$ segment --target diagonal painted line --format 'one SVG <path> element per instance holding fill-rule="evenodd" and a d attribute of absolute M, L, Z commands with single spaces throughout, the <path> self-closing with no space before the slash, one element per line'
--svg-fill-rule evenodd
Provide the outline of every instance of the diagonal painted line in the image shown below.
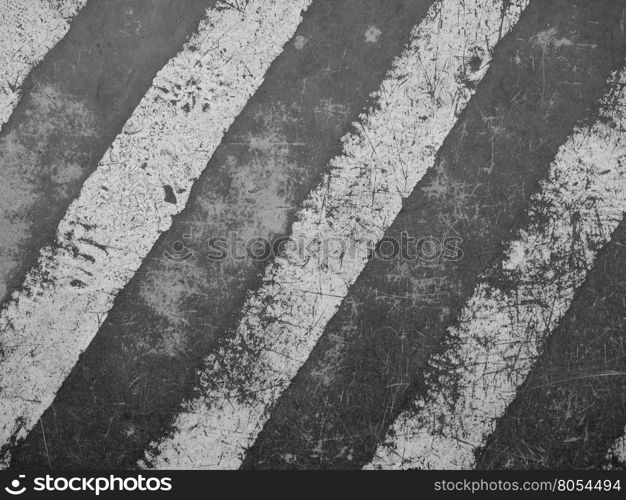
<path fill-rule="evenodd" d="M 437 160 L 404 203 L 400 213 L 386 232 L 384 242 L 356 280 L 302 368 L 284 392 L 244 462 L 243 468 L 359 468 L 369 462 L 389 427 L 415 396 L 427 390 L 423 373 L 430 356 L 438 350 L 447 328 L 454 324 L 482 273 L 501 258 L 501 253 L 520 225 L 531 196 L 576 124 L 594 118 L 608 78 L 620 63 L 624 40 L 620 27 L 622 0 L 604 0 L 593 4 L 583 1 L 530 2 L 514 31 L 499 43 L 491 68 L 438 154 Z M 448 251 L 446 243 L 457 241 L 460 252 Z"/>
<path fill-rule="evenodd" d="M 152 86 L 105 155 L 97 170 L 85 183 L 78 199 L 74 201 L 58 227 L 56 244 L 43 249 L 37 265 L 26 277 L 23 291 L 15 294 L 0 317 L 0 402 L 0 443 L 5 444 L 24 436 L 51 402 L 60 385 L 105 318 L 117 291 L 127 283 L 161 233 L 168 229 L 173 215 L 183 209 L 193 183 L 202 171 L 226 130 L 260 84 L 270 64 L 294 32 L 310 0 L 250 0 L 242 10 L 220 6 L 208 11 L 197 32 L 179 53 L 157 75 Z M 164 185 L 177 192 L 174 204 L 164 194 Z"/>
<path fill-rule="evenodd" d="M 63 0 L 55 2 L 44 0 L 0 0 L 0 66 L 2 72 L 0 83 L 0 128 L 7 122 L 21 95 L 21 87 L 30 70 L 40 62 L 48 51 L 67 33 L 72 19 L 85 4 L 87 0 Z"/>
<path fill-rule="evenodd" d="M 503 261 L 485 273 L 461 314 L 457 325 L 449 329 L 440 354 L 431 359 L 425 382 L 430 389 L 396 420 L 385 443 L 379 446 L 376 456 L 368 468 L 423 468 L 432 469 L 471 468 L 475 465 L 474 452 L 484 441 L 530 371 L 547 337 L 570 307 L 576 290 L 585 279 L 599 249 L 608 242 L 626 210 L 626 173 L 623 168 L 626 157 L 626 71 L 611 77 L 609 93 L 603 98 L 598 120 L 590 125 L 577 127 L 559 152 L 550 169 L 548 178 L 532 198 L 528 215 L 529 223 L 510 244 Z"/>
<path fill-rule="evenodd" d="M 164 0 L 154 3 L 141 0 L 109 0 L 89 2 L 72 21 L 71 28 L 64 37 L 30 72 L 23 85 L 21 98 L 0 133 L 0 281 L 0 305 L 9 300 L 11 293 L 19 288 L 26 274 L 36 263 L 41 248 L 53 242 L 58 225 L 72 201 L 78 197 L 83 183 L 96 168 L 98 163 L 150 86 L 156 73 L 172 58 L 195 31 L 207 8 L 214 5 L 216 0 Z M 18 3 L 23 7 L 39 4 L 38 0 Z M 63 6 L 63 1 L 45 0 L 49 5 Z"/>
<path fill-rule="evenodd" d="M 316 0 L 306 12 L 294 35 L 265 76 L 264 81 L 231 126 L 192 190 L 185 209 L 173 219 L 170 229 L 159 238 L 127 286 L 120 292 L 100 329 L 74 367 L 46 411 L 24 441 L 12 450 L 12 468 L 35 468 L 52 463 L 54 468 L 133 467 L 151 442 L 162 437 L 178 414 L 181 403 L 193 397 L 196 384 L 195 374 L 220 338 L 234 334 L 248 290 L 257 290 L 269 259 L 247 258 L 242 244 L 225 258 L 211 258 L 211 241 L 218 236 L 230 241 L 233 236 L 281 241 L 290 234 L 292 222 L 307 196 L 330 170 L 329 162 L 340 150 L 341 140 L 368 105 L 370 95 L 378 89 L 397 55 L 405 48 L 413 28 L 425 15 L 433 0 L 354 0 Z"/>
<path fill-rule="evenodd" d="M 475 468 L 483 470 L 504 469 L 598 469 L 610 463 L 618 467 L 618 462 L 607 459 L 607 451 L 623 430 L 626 420 L 624 397 L 626 393 L 626 250 L 626 217 L 613 232 L 610 242 L 599 252 L 584 282 L 576 292 L 574 299 L 557 327 L 542 344 L 542 348 L 523 384 L 518 388 L 514 399 L 499 418 L 485 445 L 476 452 Z"/>
<path fill-rule="evenodd" d="M 369 247 L 378 241 L 401 209 L 402 201 L 434 162 L 437 151 L 470 98 L 477 83 L 487 71 L 494 46 L 516 23 L 527 2 L 512 2 L 505 10 L 502 3 L 489 0 L 473 0 L 468 2 L 440 1 L 433 4 L 426 17 L 414 30 L 409 48 L 398 58 L 378 94 L 379 106 L 361 117 L 355 132 L 343 138 L 343 153 L 331 161 L 332 172 L 312 194 L 292 229 L 291 243 L 286 252 L 266 274 L 264 286 L 246 302 L 244 316 L 235 338 L 222 342 L 217 352 L 207 358 L 202 380 L 201 396 L 189 403 L 176 421 L 174 434 L 158 443 L 148 452 L 144 465 L 159 468 L 237 468 L 266 421 L 272 406 L 306 359 L 347 291 L 365 265 Z M 308 256 L 301 251 L 304 246 L 314 255 Z M 345 250 L 346 259 L 336 258 Z"/>

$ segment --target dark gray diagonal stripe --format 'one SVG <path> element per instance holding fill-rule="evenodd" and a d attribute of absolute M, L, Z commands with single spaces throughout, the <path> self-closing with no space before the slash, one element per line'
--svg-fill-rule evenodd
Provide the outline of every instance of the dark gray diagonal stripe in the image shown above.
<path fill-rule="evenodd" d="M 84 181 L 94 170 L 103 155 L 149 87 L 157 71 L 177 52 L 188 37 L 196 28 L 206 9 L 214 4 L 214 0 L 111 0 L 89 2 L 76 17 L 66 37 L 54 47 L 26 79 L 22 98 L 0 135 L 0 177 L 2 181 L 0 192 L 0 301 L 4 301 L 12 290 L 19 286 L 26 271 L 36 262 L 39 248 L 53 239 L 58 224 L 71 201 L 77 196 Z"/>
<path fill-rule="evenodd" d="M 464 257 L 458 262 L 440 258 L 434 262 L 396 258 L 391 261 L 371 260 L 343 302 L 314 351 L 280 401 L 244 464 L 244 468 L 359 468 L 369 461 L 391 422 L 417 394 L 424 394 L 423 370 L 431 353 L 435 352 L 447 327 L 451 325 L 470 294 L 480 273 L 495 261 L 521 220 L 527 201 L 576 122 L 594 117 L 590 112 L 612 69 L 617 66 L 624 47 L 624 35 L 620 27 L 623 1 L 607 0 L 597 2 L 540 0 L 532 2 L 511 34 L 497 48 L 490 70 L 441 150 L 435 168 L 420 181 L 386 236 L 402 242 L 402 232 L 413 238 L 435 237 L 440 243 L 449 237 L 461 238 Z M 547 33 L 567 34 L 576 42 L 566 48 L 550 42 Z M 415 244 L 408 252 L 416 254 Z"/>
<path fill-rule="evenodd" d="M 392 61 L 405 45 L 411 29 L 430 5 L 428 1 L 406 0 L 318 0 L 308 9 L 294 38 L 267 73 L 264 83 L 228 132 L 192 191 L 186 210 L 175 218 L 170 232 L 159 240 L 130 284 L 121 292 L 109 317 L 60 390 L 53 404 L 13 456 L 14 467 L 47 467 L 49 457 L 53 467 L 68 468 L 133 467 L 149 443 L 162 435 L 185 398 L 192 395 L 197 368 L 217 338 L 235 329 L 246 291 L 257 286 L 264 264 L 249 260 L 213 262 L 207 258 L 211 237 L 228 237 L 230 231 L 246 238 L 256 236 L 277 238 L 288 233 L 293 216 L 305 197 L 328 170 L 328 160 L 340 152 L 340 140 L 364 108 L 370 93 L 377 89 Z M 376 42 L 366 43 L 364 34 L 373 26 L 382 32 Z"/>
<path fill-rule="evenodd" d="M 626 422 L 626 221 L 622 221 L 613 235 L 612 240 L 600 254 L 587 280 L 578 293 L 567 314 L 545 346 L 545 350 L 497 426 L 487 445 L 478 452 L 477 468 L 553 469 L 598 468 L 603 465 L 608 450 L 616 439 L 622 435 Z"/>

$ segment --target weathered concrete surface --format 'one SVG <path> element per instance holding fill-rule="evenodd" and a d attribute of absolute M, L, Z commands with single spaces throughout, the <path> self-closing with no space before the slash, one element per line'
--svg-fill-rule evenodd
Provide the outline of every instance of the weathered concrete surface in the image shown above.
<path fill-rule="evenodd" d="M 417 239 L 426 235 L 436 237 L 461 236 L 464 258 L 458 262 L 423 263 L 373 260 L 355 283 L 312 354 L 273 413 L 271 419 L 248 456 L 245 467 L 324 468 L 356 468 L 367 464 L 390 424 L 416 395 L 425 393 L 423 370 L 431 354 L 436 353 L 444 331 L 451 325 L 474 288 L 478 275 L 493 263 L 522 220 L 523 208 L 576 121 L 594 118 L 593 108 L 611 71 L 620 65 L 624 47 L 621 1 L 586 2 L 533 1 L 513 33 L 498 47 L 491 69 L 439 154 L 438 166 L 423 178 L 387 235 L 399 240 L 402 230 Z M 545 33 L 555 33 L 573 43 L 544 43 Z"/>
<path fill-rule="evenodd" d="M 23 96 L 0 135 L 0 301 L 4 301 L 21 283 L 25 273 L 35 262 L 39 248 L 52 239 L 61 217 L 82 186 L 149 86 L 155 74 L 178 50 L 188 36 L 194 31 L 206 8 L 214 4 L 214 0 L 113 0 L 89 2 L 76 17 L 69 32 L 30 74 L 23 84 Z"/>
<path fill-rule="evenodd" d="M 622 435 L 626 419 L 626 220 L 617 229 L 610 244 L 601 252 L 587 281 L 580 289 L 568 313 L 546 345 L 544 353 L 538 360 L 524 384 L 520 388 L 514 401 L 508 408 L 487 445 L 478 454 L 478 467 L 486 469 L 597 469 L 606 464 L 608 450 L 616 439 Z"/>
<path fill-rule="evenodd" d="M 186 210 L 175 218 L 170 232 L 159 240 L 130 284 L 121 292 L 109 317 L 41 420 L 46 436 L 47 451 L 39 424 L 15 454 L 13 464 L 18 467 L 46 467 L 49 458 L 54 467 L 71 468 L 133 467 L 149 443 L 163 434 L 184 398 L 193 394 L 196 368 L 217 338 L 228 333 L 236 326 L 246 291 L 257 286 L 264 263 L 228 260 L 217 262 L 208 260 L 208 240 L 213 237 L 228 237 L 230 230 L 245 238 L 254 235 L 275 238 L 288 233 L 293 216 L 310 190 L 317 185 L 328 167 L 328 160 L 338 152 L 340 140 L 366 104 L 368 95 L 376 89 L 394 57 L 402 49 L 411 28 L 428 7 L 430 2 L 410 0 L 336 1 L 316 1 L 306 14 L 293 40 L 268 71 L 265 82 L 229 131 L 192 191 Z M 176 196 L 175 192 L 164 192 L 164 196 Z"/>

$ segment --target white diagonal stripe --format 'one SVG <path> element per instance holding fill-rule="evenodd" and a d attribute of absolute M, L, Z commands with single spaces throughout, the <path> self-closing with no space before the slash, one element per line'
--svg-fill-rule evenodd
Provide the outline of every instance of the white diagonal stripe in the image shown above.
<path fill-rule="evenodd" d="M 410 45 L 395 62 L 377 94 L 378 107 L 360 117 L 356 132 L 343 138 L 343 154 L 330 161 L 331 173 L 310 196 L 293 227 L 291 248 L 267 271 L 262 289 L 247 300 L 245 315 L 234 339 L 223 342 L 216 353 L 208 357 L 200 396 L 189 404 L 176 421 L 174 434 L 158 443 L 147 453 L 145 466 L 161 468 L 237 468 L 267 419 L 272 406 L 305 361 L 351 285 L 365 266 L 369 246 L 380 239 L 399 212 L 403 200 L 434 162 L 436 153 L 472 94 L 476 84 L 486 72 L 498 39 L 515 25 L 528 1 L 513 1 L 504 11 L 503 2 L 491 0 L 441 0 L 434 3 L 423 20 L 412 32 Z M 334 239 L 344 242 L 352 254 L 340 259 L 341 244 L 331 245 L 328 255 L 321 250 L 322 242 Z M 306 259 L 298 249 L 299 242 L 313 249 L 314 256 Z M 469 69 L 468 60 L 478 57 L 482 61 L 474 73 Z"/>
<path fill-rule="evenodd" d="M 8 120 L 20 97 L 22 84 L 32 68 L 38 64 L 49 50 L 67 33 L 71 20 L 85 4 L 87 0 L 59 0 L 52 2 L 48 0 L 0 0 L 0 69 L 2 73 L 0 79 L 0 128 Z"/>
<path fill-rule="evenodd" d="M 415 401 L 412 408 L 400 415 L 368 468 L 386 468 L 466 469 L 474 466 L 474 452 L 494 428 L 496 418 L 502 415 L 537 358 L 544 341 L 570 307 L 576 288 L 580 286 L 592 266 L 598 250 L 609 241 L 626 210 L 626 122 L 626 71 L 611 77 L 610 91 L 601 103 L 600 115 L 595 124 L 577 127 L 559 151 L 549 170 L 549 175 L 532 198 L 528 214 L 529 222 L 510 244 L 503 262 L 503 268 L 509 285 L 505 290 L 489 284 L 490 272 L 486 273 L 461 313 L 458 325 L 448 330 L 443 353 L 430 360 L 432 371 L 426 376 L 427 398 Z"/>
<path fill-rule="evenodd" d="M 94 174 L 86 181 L 78 199 L 73 202 L 59 226 L 55 245 L 42 250 L 38 263 L 26 278 L 23 292 L 15 293 L 0 318 L 0 445 L 24 436 L 52 401 L 57 390 L 104 320 L 116 294 L 131 278 L 161 233 L 169 228 L 172 217 L 185 206 L 191 186 L 203 170 L 226 130 L 261 83 L 270 64 L 295 31 L 310 0 L 248 0 L 242 10 L 218 6 L 208 12 L 198 31 L 183 48 L 156 76 L 153 84 L 103 158 Z M 164 185 L 171 185 L 177 194 L 176 204 L 164 202 Z"/>

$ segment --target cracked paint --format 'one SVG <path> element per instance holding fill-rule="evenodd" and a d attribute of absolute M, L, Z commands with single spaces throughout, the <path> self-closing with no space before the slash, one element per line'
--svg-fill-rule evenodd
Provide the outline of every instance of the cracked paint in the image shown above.
<path fill-rule="evenodd" d="M 183 209 L 191 186 L 201 173 L 226 130 L 261 83 L 269 66 L 295 31 L 309 0 L 250 0 L 235 8 L 221 1 L 215 10 L 209 10 L 198 31 L 178 54 L 157 74 L 151 87 L 133 113 L 60 223 L 55 244 L 42 249 L 37 265 L 26 277 L 23 291 L 14 295 L 0 316 L 0 343 L 1 349 L 0 384 L 0 443 L 5 444 L 22 439 L 52 401 L 57 390 L 104 320 L 116 294 L 131 278 L 161 233 L 169 228 L 173 215 Z M 171 185 L 178 195 L 175 204 L 164 201 L 163 184 Z M 70 283 L 78 278 L 85 286 L 76 287 Z M 24 366 L 23 358 L 30 357 L 29 365 Z"/>
<path fill-rule="evenodd" d="M 86 0 L 0 0 L 0 65 L 4 76 L 0 84 L 0 129 L 8 119 L 20 98 L 22 85 L 32 68 L 40 62 L 48 51 L 67 33 L 71 20 L 86 3 Z"/>
<path fill-rule="evenodd" d="M 449 329 L 443 344 L 443 352 L 430 360 L 426 377 L 427 397 L 414 401 L 412 408 L 399 416 L 389 432 L 385 443 L 379 445 L 374 459 L 366 468 L 394 469 L 409 468 L 444 469 L 466 469 L 475 466 L 474 452 L 484 442 L 529 372 L 540 353 L 544 341 L 569 308 L 577 288 L 581 285 L 592 266 L 598 251 L 608 242 L 626 210 L 626 176 L 622 167 L 626 158 L 624 127 L 626 112 L 626 71 L 611 77 L 609 93 L 604 97 L 598 120 L 593 125 L 577 127 L 568 140 L 560 149 L 540 190 L 532 197 L 528 215 L 529 223 L 510 244 L 500 268 L 496 266 L 485 274 L 461 314 L 457 325 Z"/>
<path fill-rule="evenodd" d="M 380 239 L 399 211 L 403 200 L 434 162 L 436 153 L 475 89 L 454 77 L 471 60 L 466 47 L 482 47 L 487 56 L 470 80 L 478 83 L 487 70 L 493 47 L 516 23 L 528 2 L 513 2 L 503 11 L 501 3 L 488 0 L 473 0 L 462 5 L 455 1 L 437 1 L 414 30 L 409 48 L 398 58 L 375 96 L 377 106 L 361 116 L 355 132 L 342 138 L 343 154 L 331 160 L 331 173 L 310 196 L 292 228 L 292 244 L 266 273 L 263 287 L 248 299 L 236 336 L 221 343 L 217 352 L 207 358 L 205 371 L 201 373 L 202 387 L 197 398 L 189 403 L 177 419 L 173 435 L 152 446 L 141 466 L 160 468 L 237 468 L 268 418 L 271 408 L 310 353 L 325 327 L 367 261 L 368 249 Z M 341 258 L 341 245 L 332 247 L 330 256 L 322 256 L 321 243 L 330 238 L 348 242 L 356 249 L 350 258 Z M 302 239 L 319 250 L 315 257 L 302 260 L 295 243 Z M 442 68 L 435 53 L 448 54 Z M 434 86 L 432 76 L 438 73 L 440 82 Z M 481 17 L 469 15 L 479 10 Z"/>

